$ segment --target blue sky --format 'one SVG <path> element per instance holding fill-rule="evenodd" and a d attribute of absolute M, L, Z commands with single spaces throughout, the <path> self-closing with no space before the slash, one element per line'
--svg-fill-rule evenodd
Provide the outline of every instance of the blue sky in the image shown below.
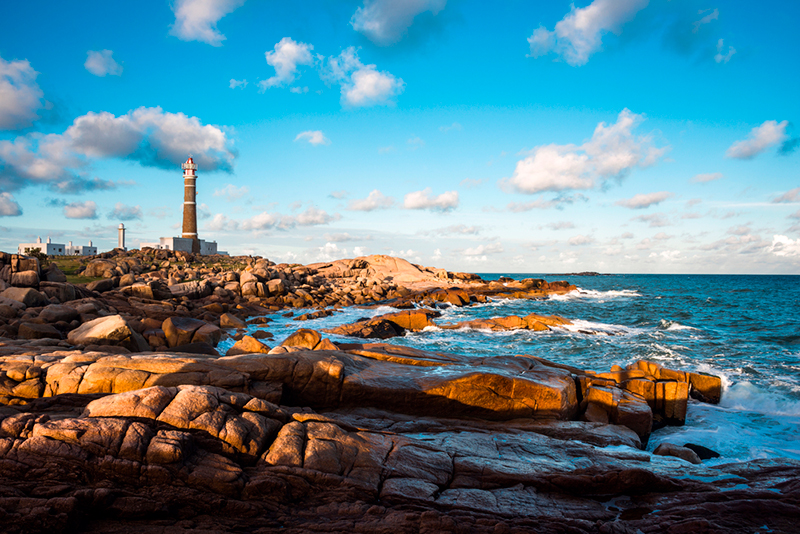
<path fill-rule="evenodd" d="M 93 240 L 102 250 L 115 246 L 117 224 L 126 223 L 129 246 L 179 233 L 183 187 L 179 165 L 191 151 L 198 163 L 199 234 L 234 254 L 258 254 L 275 260 L 305 263 L 376 253 L 400 255 L 414 262 L 476 272 L 519 272 L 800 273 L 800 52 L 800 4 L 793 2 L 703 2 L 684 0 L 606 0 L 563 2 L 420 0 L 313 1 L 201 0 L 65 3 L 34 1 L 4 5 L 0 19 L 0 250 L 15 251 L 17 244 L 48 236 L 57 242 Z"/>

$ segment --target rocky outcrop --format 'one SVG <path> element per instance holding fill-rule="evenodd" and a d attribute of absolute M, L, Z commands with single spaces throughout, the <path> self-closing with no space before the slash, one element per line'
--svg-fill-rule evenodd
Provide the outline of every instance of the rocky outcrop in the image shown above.
<path fill-rule="evenodd" d="M 149 350 L 149 345 L 139 333 L 132 329 L 128 323 L 119 315 L 101 317 L 84 323 L 79 327 L 69 333 L 68 338 L 69 342 L 75 345 L 87 346 L 94 345 L 105 345 L 120 346 L 135 352 L 145 351 Z"/>
<path fill-rule="evenodd" d="M 185 380 L 201 374 L 208 377 L 224 366 L 252 382 L 258 373 L 305 376 L 291 387 L 323 382 L 330 373 L 279 369 L 303 368 L 312 352 L 284 354 L 265 371 L 265 356 L 250 355 L 207 361 L 164 356 L 147 364 L 152 372 L 158 360 L 174 384 L 156 384 L 109 395 L 65 394 L 0 408 L 0 507 L 5 532 L 113 530 L 119 532 L 198 529 L 219 531 L 306 532 L 378 531 L 493 532 L 755 532 L 765 526 L 774 532 L 791 532 L 796 519 L 800 462 L 734 464 L 712 468 L 650 454 L 620 445 L 634 445 L 637 437 L 628 429 L 605 424 L 515 419 L 500 422 L 438 415 L 412 416 L 392 411 L 386 402 L 362 400 L 357 406 L 318 411 L 298 407 L 285 395 L 273 403 L 259 395 L 212 385 L 185 385 Z M 89 362 L 85 375 L 96 365 L 131 367 L 139 358 L 70 353 L 39 359 L 3 359 L 0 367 L 8 380 L 78 376 L 64 367 Z M 361 348 L 381 351 L 381 344 Z"/>

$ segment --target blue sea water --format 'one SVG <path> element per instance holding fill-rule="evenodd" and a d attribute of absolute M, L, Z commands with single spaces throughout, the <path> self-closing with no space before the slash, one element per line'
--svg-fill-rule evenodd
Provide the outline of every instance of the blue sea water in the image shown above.
<path fill-rule="evenodd" d="M 647 449 L 651 450 L 661 442 L 702 444 L 723 454 L 719 463 L 759 458 L 800 457 L 800 276 L 672 275 L 557 276 L 537 274 L 482 274 L 488 280 L 506 276 L 516 279 L 528 278 L 565 279 L 579 287 L 577 291 L 540 300 L 498 300 L 462 308 L 446 307 L 437 322 L 453 322 L 504 315 L 556 314 L 572 320 L 576 325 L 547 332 L 518 331 L 504 332 L 429 329 L 387 341 L 417 348 L 461 355 L 464 359 L 501 354 L 529 354 L 594 371 L 605 371 L 615 364 L 624 366 L 640 359 L 650 359 L 673 369 L 709 372 L 722 377 L 724 390 L 720 405 L 709 405 L 691 401 L 685 426 L 664 428 L 653 433 Z M 262 327 L 275 334 L 276 344 L 298 328 L 320 329 L 394 311 L 389 306 L 371 309 L 349 308 L 330 317 L 303 322 L 272 314 L 274 321 Z M 355 341 L 331 335 L 333 341 Z M 225 351 L 230 341 L 219 347 Z"/>

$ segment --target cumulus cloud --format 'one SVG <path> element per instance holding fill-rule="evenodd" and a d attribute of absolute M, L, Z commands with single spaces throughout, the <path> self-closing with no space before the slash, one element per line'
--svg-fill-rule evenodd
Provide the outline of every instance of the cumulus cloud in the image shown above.
<path fill-rule="evenodd" d="M 365 0 L 363 6 L 357 9 L 350 22 L 353 28 L 374 43 L 380 46 L 387 46 L 400 41 L 414 21 L 415 17 L 424 12 L 430 12 L 435 16 L 445 7 L 447 0 L 406 0 L 402 1 L 390 0 Z"/>
<path fill-rule="evenodd" d="M 662 191 L 661 192 L 657 192 L 645 194 L 638 194 L 629 199 L 619 200 L 614 204 L 632 209 L 643 209 L 658 204 L 671 197 L 674 196 L 672 192 Z"/>
<path fill-rule="evenodd" d="M 462 224 L 452 225 L 421 232 L 423 235 L 476 235 L 480 233 L 482 227 L 476 226 L 469 226 Z"/>
<path fill-rule="evenodd" d="M 115 208 L 108 214 L 108 218 L 122 221 L 126 221 L 138 219 L 142 220 L 142 213 L 141 206 L 137 205 L 135 206 L 128 206 L 120 202 L 115 204 Z"/>
<path fill-rule="evenodd" d="M 366 65 L 361 63 L 355 47 L 348 47 L 339 56 L 329 57 L 321 73 L 322 77 L 327 81 L 339 84 L 341 88 L 341 104 L 346 107 L 366 107 L 376 105 L 393 105 L 395 97 L 402 93 L 405 87 L 405 82 L 389 73 L 384 71 L 378 71 L 376 65 Z"/>
<path fill-rule="evenodd" d="M 248 85 L 248 83 L 246 79 L 241 80 L 231 79 L 229 83 L 229 88 L 234 89 L 239 88 L 243 89 L 244 88 Z"/>
<path fill-rule="evenodd" d="M 61 134 L 31 134 L 8 141 L 0 141 L 0 189 L 13 190 L 32 184 L 45 184 L 65 192 L 96 189 L 109 189 L 115 187 L 113 182 L 89 179 L 84 175 L 95 159 L 112 158 L 136 161 L 144 166 L 174 169 L 191 153 L 201 172 L 219 170 L 231 172 L 236 155 L 225 132 L 216 126 L 203 125 L 198 118 L 178 113 L 164 112 L 160 107 L 152 108 L 143 107 L 117 117 L 108 112 L 88 113 L 79 117 Z"/>
<path fill-rule="evenodd" d="M 559 222 L 551 223 L 545 226 L 553 230 L 571 229 L 575 228 L 575 224 L 570 221 L 561 221 Z"/>
<path fill-rule="evenodd" d="M 703 174 L 698 174 L 693 177 L 691 181 L 695 183 L 706 183 L 712 181 L 719 180 L 725 176 L 721 173 L 707 173 Z"/>
<path fill-rule="evenodd" d="M 275 69 L 275 75 L 265 80 L 260 81 L 258 84 L 261 92 L 271 87 L 280 86 L 293 83 L 297 74 L 298 65 L 313 65 L 314 59 L 311 53 L 314 47 L 310 44 L 295 41 L 289 37 L 285 37 L 274 46 L 274 50 L 265 53 L 267 63 Z"/>
<path fill-rule="evenodd" d="M 774 235 L 771 247 L 769 249 L 771 253 L 777 256 L 788 257 L 800 256 L 800 239 L 795 239 L 793 240 L 786 236 L 780 235 Z"/>
<path fill-rule="evenodd" d="M 313 205 L 297 215 L 284 215 L 277 213 L 262 212 L 252 217 L 242 220 L 232 219 L 221 213 L 214 215 L 204 229 L 211 231 L 233 231 L 244 230 L 257 232 L 275 229 L 285 230 L 301 226 L 325 225 L 341 218 L 338 214 L 331 215 Z"/>
<path fill-rule="evenodd" d="M 100 51 L 87 51 L 87 59 L 84 65 L 87 71 L 97 76 L 102 77 L 109 75 L 120 76 L 123 71 L 123 67 L 112 58 L 113 51 L 105 49 Z"/>
<path fill-rule="evenodd" d="M 581 246 L 590 244 L 594 243 L 594 238 L 590 236 L 578 235 L 569 238 L 568 243 L 571 246 Z"/>
<path fill-rule="evenodd" d="M 482 244 L 476 247 L 467 248 L 461 252 L 463 256 L 474 257 L 483 256 L 492 254 L 496 254 L 504 252 L 501 242 L 494 242 L 487 244 Z"/>
<path fill-rule="evenodd" d="M 322 261 L 330 261 L 343 258 L 347 256 L 347 249 L 341 248 L 334 243 L 329 242 L 319 248 L 317 258 Z"/>
<path fill-rule="evenodd" d="M 537 193 L 545 191 L 561 191 L 573 189 L 590 189 L 610 178 L 622 178 L 635 168 L 652 166 L 669 148 L 653 146 L 651 136 L 635 136 L 633 131 L 644 119 L 643 115 L 638 115 L 625 108 L 619 115 L 616 123 L 607 125 L 603 122 L 598 124 L 590 140 L 581 145 L 546 145 L 535 148 L 529 156 L 518 162 L 512 177 L 501 181 L 501 186 L 509 185 L 520 193 Z"/>
<path fill-rule="evenodd" d="M 31 66 L 28 60 L 6 61 L 0 56 L 0 130 L 10 130 L 29 127 L 39 116 L 36 111 L 46 106 L 42 100 L 43 92 L 35 81 L 38 74 Z"/>
<path fill-rule="evenodd" d="M 73 219 L 97 219 L 97 204 L 93 201 L 86 201 L 84 202 L 77 202 L 66 204 L 63 209 L 64 215 L 66 218 Z M 121 219 L 125 221 L 129 219 Z"/>
<path fill-rule="evenodd" d="M 250 193 L 249 187 L 245 186 L 237 187 L 232 184 L 227 184 L 224 188 L 218 189 L 214 191 L 213 196 L 218 197 L 223 197 L 229 201 L 233 201 L 242 198 Z"/>
<path fill-rule="evenodd" d="M 728 149 L 726 153 L 726 157 L 740 159 L 751 159 L 773 146 L 785 141 L 788 137 L 785 131 L 789 122 L 785 120 L 779 123 L 774 120 L 767 120 L 759 126 L 752 129 L 749 134 L 747 139 L 734 142 Z"/>
<path fill-rule="evenodd" d="M 633 220 L 644 222 L 648 223 L 649 227 L 657 228 L 660 227 L 670 226 L 671 224 L 667 218 L 664 213 L 655 213 L 653 214 L 644 215 L 633 218 Z"/>
<path fill-rule="evenodd" d="M 246 0 L 175 0 L 172 5 L 172 9 L 175 15 L 176 19 L 170 30 L 170 34 L 184 41 L 199 41 L 215 46 L 220 46 L 226 37 L 217 30 L 217 22 L 226 15 L 243 5 Z"/>
<path fill-rule="evenodd" d="M 386 209 L 392 207 L 396 201 L 391 197 L 386 196 L 376 189 L 371 192 L 365 199 L 354 199 L 349 202 L 347 209 L 353 211 L 373 211 L 379 209 Z"/>
<path fill-rule="evenodd" d="M 530 50 L 530 56 L 536 58 L 554 52 L 572 66 L 584 65 L 592 54 L 601 48 L 603 36 L 609 32 L 620 34 L 624 24 L 634 18 L 637 13 L 648 5 L 648 0 L 594 0 L 590 5 L 583 8 L 577 8 L 573 5 L 570 12 L 556 24 L 554 30 L 550 31 L 541 25 L 528 39 Z"/>
<path fill-rule="evenodd" d="M 325 240 L 329 242 L 338 242 L 361 241 L 368 241 L 374 238 L 370 235 L 361 236 L 353 235 L 346 232 L 342 233 L 337 233 L 333 234 L 327 233 L 324 236 Z"/>
<path fill-rule="evenodd" d="M 433 197 L 431 188 L 425 188 L 424 190 L 412 192 L 405 195 L 403 207 L 406 209 L 416 209 L 440 211 L 449 211 L 458 207 L 459 201 L 459 196 L 457 191 L 449 191 Z"/>
<path fill-rule="evenodd" d="M 800 187 L 790 190 L 777 197 L 772 200 L 773 203 L 785 203 L 800 202 Z"/>
<path fill-rule="evenodd" d="M 724 41 L 721 37 L 717 43 L 717 52 L 714 57 L 715 63 L 725 63 L 729 62 L 732 57 L 736 52 L 733 46 L 729 46 L 727 52 L 723 54 L 724 46 Z"/>
<path fill-rule="evenodd" d="M 462 130 L 462 126 L 459 122 L 455 122 L 448 126 L 440 126 L 439 129 L 440 131 L 445 133 L 450 131 L 453 130 L 458 131 Z"/>
<path fill-rule="evenodd" d="M 22 209 L 19 204 L 9 192 L 0 192 L 0 217 L 7 216 L 19 216 L 23 214 Z"/>
<path fill-rule="evenodd" d="M 300 133 L 295 137 L 294 141 L 306 140 L 310 144 L 315 146 L 322 145 L 328 145 L 332 142 L 319 130 L 313 131 L 308 130 Z"/>

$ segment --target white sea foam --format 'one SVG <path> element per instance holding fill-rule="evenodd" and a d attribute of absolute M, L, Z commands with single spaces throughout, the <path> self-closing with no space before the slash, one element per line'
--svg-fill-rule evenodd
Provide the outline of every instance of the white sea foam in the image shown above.
<path fill-rule="evenodd" d="M 558 325 L 550 327 L 556 330 L 565 330 L 571 332 L 584 334 L 614 336 L 630 334 L 638 332 L 639 329 L 629 327 L 621 325 L 601 323 L 577 319 L 573 319 L 571 325 Z"/>
<path fill-rule="evenodd" d="M 568 293 L 561 295 L 549 295 L 550 300 L 560 301 L 583 300 L 588 300 L 590 299 L 603 301 L 607 299 L 618 298 L 623 298 L 638 297 L 642 295 L 634 290 L 617 290 L 599 291 L 579 288 Z"/>
<path fill-rule="evenodd" d="M 733 410 L 750 412 L 767 415 L 775 415 L 800 417 L 800 401 L 792 399 L 775 392 L 765 390 L 747 381 L 742 381 L 724 389 L 720 406 Z"/>
<path fill-rule="evenodd" d="M 660 320 L 658 328 L 663 330 L 670 331 L 677 331 L 692 330 L 696 331 L 700 329 L 697 328 L 680 324 L 677 322 L 663 319 Z"/>

